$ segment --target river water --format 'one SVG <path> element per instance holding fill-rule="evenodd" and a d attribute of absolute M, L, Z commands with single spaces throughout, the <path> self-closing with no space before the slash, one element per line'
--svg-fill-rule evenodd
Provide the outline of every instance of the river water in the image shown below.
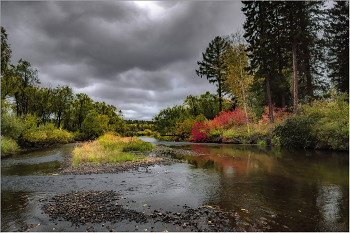
<path fill-rule="evenodd" d="M 29 231 L 85 231 L 86 227 L 77 228 L 65 220 L 56 225 L 41 211 L 42 199 L 73 191 L 102 190 L 112 190 L 123 193 L 125 202 L 135 201 L 128 207 L 141 212 L 146 204 L 153 209 L 160 209 L 179 212 L 183 205 L 195 208 L 206 205 L 219 207 L 225 211 L 234 210 L 241 216 L 238 225 L 243 229 L 257 219 L 268 220 L 269 225 L 261 230 L 268 231 L 349 231 L 349 153 L 337 151 L 291 150 L 275 147 L 249 145 L 203 144 L 168 142 L 161 142 L 151 138 L 139 137 L 143 140 L 176 148 L 197 151 L 199 156 L 185 156 L 169 154 L 165 155 L 182 159 L 184 163 L 151 167 L 147 172 L 142 169 L 116 174 L 74 175 L 57 175 L 66 155 L 73 150 L 74 144 L 28 152 L 22 152 L 1 160 L 1 231 L 15 231 L 27 225 L 33 224 L 37 226 Z M 117 231 L 135 231 L 135 224 L 124 222 L 110 227 Z M 172 227 L 159 224 L 152 230 L 186 231 L 186 229 Z M 96 231 L 107 231 L 106 227 L 94 226 Z M 147 225 L 140 227 L 140 231 L 151 230 Z"/>

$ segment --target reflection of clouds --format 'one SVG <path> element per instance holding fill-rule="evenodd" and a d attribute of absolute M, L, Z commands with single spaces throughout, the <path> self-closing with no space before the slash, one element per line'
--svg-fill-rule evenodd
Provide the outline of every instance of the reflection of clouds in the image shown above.
<path fill-rule="evenodd" d="M 342 231 L 343 227 L 347 227 L 345 225 L 338 222 L 340 218 L 340 202 L 342 198 L 342 193 L 340 187 L 333 184 L 328 184 L 326 185 L 322 185 L 318 191 L 318 196 L 316 200 L 316 204 L 320 211 L 324 221 L 320 221 L 319 229 L 322 231 Z"/>

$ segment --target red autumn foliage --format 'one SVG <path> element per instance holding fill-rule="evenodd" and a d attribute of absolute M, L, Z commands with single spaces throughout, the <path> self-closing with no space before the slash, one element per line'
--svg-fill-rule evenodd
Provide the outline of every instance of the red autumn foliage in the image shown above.
<path fill-rule="evenodd" d="M 193 138 L 191 139 L 189 139 L 189 141 L 202 142 L 204 142 L 208 140 L 208 138 L 205 132 L 207 128 L 206 123 L 196 122 L 193 127 L 193 129 L 191 134 Z"/>
<path fill-rule="evenodd" d="M 245 114 L 243 110 L 237 108 L 233 111 L 221 112 L 220 115 L 215 118 L 211 121 L 208 122 L 208 124 L 209 130 L 222 129 L 228 128 L 231 127 L 237 127 L 243 124 L 245 124 L 246 120 Z"/>
<path fill-rule="evenodd" d="M 286 109 L 287 108 L 278 108 L 273 105 L 273 113 L 274 121 L 279 123 L 283 123 L 285 119 L 289 118 L 291 115 L 291 113 L 288 113 Z M 262 113 L 262 118 L 259 122 L 259 124 L 264 124 L 270 122 L 269 115 L 269 111 L 268 106 L 265 106 L 264 108 L 265 110 L 263 114 Z"/>
<path fill-rule="evenodd" d="M 191 132 L 192 137 L 193 138 L 188 140 L 191 141 L 200 142 L 204 142 L 208 140 L 209 138 L 207 135 L 208 132 L 214 130 L 219 129 L 223 129 L 231 127 L 237 127 L 243 124 L 245 124 L 246 119 L 245 118 L 245 114 L 242 110 L 238 109 L 236 109 L 233 111 L 221 112 L 219 116 L 210 121 L 208 121 L 204 123 L 196 122 L 193 127 L 192 134 Z"/>

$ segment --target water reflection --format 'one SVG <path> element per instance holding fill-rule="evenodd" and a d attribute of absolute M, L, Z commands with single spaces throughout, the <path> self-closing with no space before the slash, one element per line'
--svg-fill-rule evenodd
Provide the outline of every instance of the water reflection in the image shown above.
<path fill-rule="evenodd" d="M 272 231 L 349 231 L 349 162 L 347 153 L 329 151 L 287 150 L 276 147 L 240 145 L 196 144 L 171 142 L 173 147 L 197 151 L 199 156 L 190 156 L 170 154 L 164 155 L 184 159 L 188 163 L 179 163 L 168 166 L 159 166 L 151 167 L 147 173 L 135 171 L 116 174 L 54 176 L 65 157 L 73 148 L 68 146 L 40 151 L 36 157 L 35 152 L 24 153 L 22 158 L 18 156 L 2 160 L 1 209 L 2 230 L 9 231 L 26 223 L 41 223 L 49 228 L 39 228 L 35 230 L 50 230 L 54 227 L 36 207 L 39 203 L 35 201 L 36 195 L 41 198 L 46 195 L 80 190 L 120 190 L 128 192 L 137 205 L 142 206 L 146 203 L 156 208 L 171 209 L 186 204 L 194 208 L 203 205 L 218 206 L 224 209 L 237 211 L 240 216 L 240 220 L 243 225 L 259 218 L 265 218 L 275 222 L 272 227 Z M 154 139 L 146 139 L 154 144 L 161 143 Z M 62 229 L 68 231 L 73 230 L 67 226 Z"/>
<path fill-rule="evenodd" d="M 341 204 L 341 200 L 343 199 L 343 195 L 340 187 L 335 185 L 329 184 L 321 184 L 318 193 L 316 204 L 320 210 L 320 212 L 324 220 L 320 222 L 319 228 L 323 230 L 340 231 L 346 227 L 344 222 L 341 221 L 341 216 L 342 216 L 340 208 Z"/>
<path fill-rule="evenodd" d="M 349 175 L 348 156 L 346 152 L 299 150 L 286 150 L 282 148 L 266 147 L 267 146 L 256 147 L 240 145 L 216 145 L 195 144 L 191 145 L 179 145 L 175 148 L 192 149 L 201 155 L 195 156 L 177 156 L 187 160 L 193 170 L 204 169 L 205 173 L 210 173 L 211 179 L 206 179 L 207 184 L 196 183 L 189 177 L 190 188 L 197 192 L 202 192 L 212 197 L 207 199 L 208 204 L 218 205 L 222 208 L 226 208 L 238 210 L 245 209 L 249 210 L 250 217 L 261 218 L 272 218 L 277 222 L 284 223 L 276 228 L 283 231 L 292 229 L 294 231 L 348 231 L 349 225 L 348 217 L 349 213 L 348 189 L 349 185 Z M 207 192 L 208 186 L 217 191 L 213 193 Z M 319 186 L 320 182 L 330 184 L 326 186 Z M 242 217 L 246 214 L 241 211 Z M 344 195 L 341 190 L 346 191 Z"/>

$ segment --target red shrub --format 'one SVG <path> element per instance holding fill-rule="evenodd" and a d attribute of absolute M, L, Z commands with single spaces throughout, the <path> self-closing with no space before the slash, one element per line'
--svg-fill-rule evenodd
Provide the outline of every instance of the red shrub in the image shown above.
<path fill-rule="evenodd" d="M 291 114 L 286 111 L 286 108 L 278 108 L 273 105 L 273 115 L 275 123 L 283 123 L 286 118 L 290 117 Z M 269 115 L 269 111 L 268 106 L 265 106 L 264 108 L 265 110 L 263 114 L 262 113 L 262 118 L 259 122 L 259 124 L 264 124 L 270 122 Z"/>
<path fill-rule="evenodd" d="M 237 127 L 243 124 L 245 124 L 246 120 L 244 111 L 239 109 L 235 109 L 234 111 L 221 112 L 219 116 L 210 121 L 208 121 L 204 123 L 196 122 L 193 127 L 191 135 L 192 135 L 192 139 L 188 140 L 190 141 L 203 142 L 209 139 L 207 135 L 210 131 L 220 129 L 226 129 L 232 127 Z"/>
<path fill-rule="evenodd" d="M 238 109 L 232 110 L 234 111 L 221 112 L 220 115 L 213 119 L 212 121 L 208 122 L 209 130 L 222 129 L 233 127 L 237 127 L 243 124 L 245 124 L 246 120 L 245 114 L 243 110 L 236 108 Z"/>
<path fill-rule="evenodd" d="M 197 122 L 193 125 L 193 129 L 191 135 L 192 135 L 192 139 L 189 139 L 189 141 L 202 142 L 204 142 L 208 140 L 208 138 L 205 132 L 207 128 L 206 124 L 205 123 Z"/>

